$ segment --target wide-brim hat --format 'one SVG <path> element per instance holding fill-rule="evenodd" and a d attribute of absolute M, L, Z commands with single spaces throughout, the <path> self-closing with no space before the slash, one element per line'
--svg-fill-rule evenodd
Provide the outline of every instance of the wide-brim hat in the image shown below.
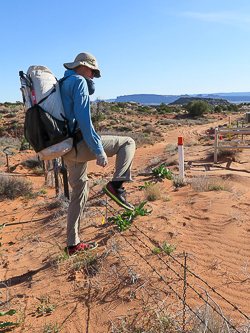
<path fill-rule="evenodd" d="M 86 52 L 78 54 L 74 61 L 75 62 L 68 63 L 64 63 L 63 66 L 67 69 L 73 69 L 80 65 L 83 65 L 93 70 L 94 70 L 94 77 L 98 78 L 102 76 L 101 75 L 99 68 L 98 70 L 98 63 L 94 56 L 92 54 Z"/>

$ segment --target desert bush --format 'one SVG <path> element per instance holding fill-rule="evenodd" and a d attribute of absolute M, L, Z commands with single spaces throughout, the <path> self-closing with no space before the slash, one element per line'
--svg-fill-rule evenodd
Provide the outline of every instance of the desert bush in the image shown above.
<path fill-rule="evenodd" d="M 99 123 L 106 118 L 105 117 L 105 116 L 101 114 L 96 114 L 92 116 L 91 115 L 91 119 L 93 124 L 95 128 L 99 128 Z"/>
<path fill-rule="evenodd" d="M 197 192 L 216 191 L 227 191 L 231 192 L 232 190 L 232 188 L 226 179 L 223 179 L 219 177 L 215 177 L 210 178 L 206 176 L 208 175 L 200 175 L 192 179 L 191 184 L 192 188 Z"/>
<path fill-rule="evenodd" d="M 133 130 L 133 127 L 131 123 L 128 123 L 123 125 L 117 126 L 117 130 L 119 131 L 123 131 L 128 132 Z"/>
<path fill-rule="evenodd" d="M 151 133 L 156 131 L 156 128 L 151 125 L 147 125 L 143 130 L 144 133 Z"/>
<path fill-rule="evenodd" d="M 120 108 L 115 105 L 111 105 L 110 108 L 111 111 L 116 113 L 120 113 L 121 112 Z"/>
<path fill-rule="evenodd" d="M 178 175 L 173 175 L 173 184 L 175 188 L 177 188 L 185 186 L 187 184 L 185 180 L 181 177 Z"/>
<path fill-rule="evenodd" d="M 193 116 L 200 116 L 204 114 L 204 113 L 209 111 L 210 109 L 209 105 L 206 102 L 202 101 L 197 102 L 191 101 L 186 105 L 186 109 L 189 114 Z"/>
<path fill-rule="evenodd" d="M 0 196 L 13 200 L 14 199 L 21 196 L 27 197 L 29 198 L 34 197 L 34 194 L 32 190 L 31 184 L 26 181 L 25 179 L 18 177 L 13 177 L 2 174 L 1 176 L 0 174 Z"/>
<path fill-rule="evenodd" d="M 1 137 L 0 140 L 0 147 L 6 147 L 10 148 L 19 149 L 20 145 L 20 140 L 16 138 L 12 138 L 12 137 L 6 135 L 6 136 Z"/>
<path fill-rule="evenodd" d="M 20 164 L 22 164 L 22 165 L 27 167 L 31 169 L 33 169 L 37 167 L 43 167 L 43 165 L 42 161 L 37 159 L 38 158 L 30 158 L 28 159 Z"/>
<path fill-rule="evenodd" d="M 28 141 L 26 139 L 24 135 L 22 135 L 21 142 L 20 151 L 24 151 L 25 150 L 30 149 L 30 145 Z"/>
<path fill-rule="evenodd" d="M 138 106 L 137 112 L 140 113 L 146 113 L 147 114 L 151 112 L 152 110 L 152 108 L 148 106 L 140 106 L 139 108 Z"/>
<path fill-rule="evenodd" d="M 159 107 L 156 108 L 157 113 L 162 114 L 169 113 L 173 113 L 175 110 L 175 108 L 167 106 L 166 103 L 162 102 L 164 103 L 161 103 Z"/>
<path fill-rule="evenodd" d="M 146 138 L 142 132 L 136 132 L 128 133 L 124 134 L 123 132 L 116 131 L 112 129 L 106 130 L 108 129 L 102 130 L 104 129 L 98 131 L 99 136 L 100 135 L 113 135 L 122 136 L 126 136 L 130 137 L 134 139 L 136 144 L 136 147 L 140 147 L 146 144 L 154 145 L 154 143 L 158 140 L 157 137 L 156 137 L 152 135 L 148 135 Z"/>
<path fill-rule="evenodd" d="M 170 153 L 172 155 L 176 153 L 178 149 L 178 145 L 173 143 L 168 143 L 166 146 L 167 149 Z"/>
<path fill-rule="evenodd" d="M 222 111 L 222 107 L 219 105 L 217 105 L 214 109 L 215 112 L 221 113 Z"/>
<path fill-rule="evenodd" d="M 123 108 L 127 107 L 127 103 L 125 102 L 117 102 L 117 107 L 122 108 Z"/>
<path fill-rule="evenodd" d="M 127 114 L 130 115 L 135 115 L 137 113 L 133 110 L 127 110 Z"/>
<path fill-rule="evenodd" d="M 220 157 L 225 156 L 230 157 L 234 157 L 235 155 L 236 154 L 234 149 L 219 149 L 217 152 L 217 156 L 222 156 Z"/>
<path fill-rule="evenodd" d="M 235 111 L 235 112 L 239 111 L 239 106 L 235 104 L 231 104 L 227 106 L 227 110 L 230 111 Z"/>
<path fill-rule="evenodd" d="M 134 314 L 133 316 L 130 312 L 129 314 L 119 318 L 116 322 L 111 321 L 112 329 L 112 333 L 163 333 L 170 332 L 168 333 L 180 332 L 181 328 L 178 326 L 178 322 L 171 319 L 167 313 L 164 315 L 153 310 L 147 311 L 144 310 L 140 313 Z"/>
<path fill-rule="evenodd" d="M 161 199 L 161 190 L 158 184 L 151 183 L 146 186 L 145 186 L 144 190 L 146 198 L 149 201 L 153 201 Z"/>
<path fill-rule="evenodd" d="M 97 103 L 92 103 L 90 108 L 91 110 L 91 119 L 94 126 L 97 130 L 99 127 L 99 123 L 106 118 L 104 114 L 110 110 L 108 103 L 98 100 Z"/>

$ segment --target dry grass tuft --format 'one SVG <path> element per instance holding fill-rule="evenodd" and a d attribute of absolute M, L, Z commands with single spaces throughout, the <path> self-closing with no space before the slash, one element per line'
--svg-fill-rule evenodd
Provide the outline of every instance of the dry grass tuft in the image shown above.
<path fill-rule="evenodd" d="M 192 188 L 197 192 L 214 191 L 218 191 L 222 190 L 223 191 L 227 191 L 231 192 L 232 190 L 232 188 L 227 180 L 225 179 L 219 178 L 221 177 L 210 178 L 206 175 L 200 175 L 192 179 L 191 184 Z"/>
<path fill-rule="evenodd" d="M 145 192 L 146 199 L 149 201 L 153 201 L 161 199 L 161 190 L 158 184 L 152 184 L 152 183 L 147 186 L 146 186 L 144 190 Z"/>

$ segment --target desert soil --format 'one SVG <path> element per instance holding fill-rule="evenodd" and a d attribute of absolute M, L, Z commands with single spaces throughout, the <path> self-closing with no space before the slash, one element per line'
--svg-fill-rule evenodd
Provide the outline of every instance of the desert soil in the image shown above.
<path fill-rule="evenodd" d="M 214 127 L 228 122 L 228 116 L 215 115 L 214 120 L 207 124 L 194 126 L 185 125 L 168 127 L 161 142 L 137 148 L 132 168 L 133 182 L 126 185 L 128 200 L 137 206 L 146 200 L 144 190 L 138 188 L 153 179 L 149 173 L 150 168 L 163 163 L 171 163 L 170 170 L 178 176 L 178 150 L 169 151 L 170 144 L 176 145 L 178 136 L 183 136 L 184 144 L 186 185 L 176 189 L 172 180 L 166 179 L 157 183 L 161 190 L 161 199 L 147 202 L 145 208 L 152 210 L 151 214 L 136 217 L 128 230 L 120 232 L 113 223 L 108 223 L 105 218 L 122 212 L 118 206 L 103 195 L 101 191 L 103 184 L 110 179 L 115 167 L 115 159 L 110 157 L 108 166 L 102 170 L 93 160 L 88 166 L 88 174 L 90 181 L 90 192 L 88 204 L 82 218 L 81 235 L 85 241 L 98 241 L 99 247 L 90 255 L 83 254 L 73 258 L 67 258 L 64 254 L 66 233 L 67 205 L 58 207 L 50 205 L 58 202 L 53 185 L 45 185 L 44 176 L 38 176 L 19 163 L 35 155 L 33 151 L 26 151 L 10 157 L 10 165 L 15 167 L 10 176 L 21 176 L 33 183 L 34 190 L 41 193 L 36 199 L 2 200 L 0 208 L 0 225 L 7 223 L 1 230 L 1 264 L 0 269 L 1 305 L 0 312 L 13 308 L 19 311 L 8 320 L 21 322 L 19 326 L 13 328 L 13 332 L 86 332 L 90 333 L 113 332 L 123 320 L 129 322 L 138 313 L 144 314 L 153 310 L 159 313 L 166 311 L 173 316 L 183 309 L 183 296 L 191 310 L 205 303 L 197 294 L 199 292 L 206 301 L 209 294 L 211 304 L 217 303 L 225 316 L 229 316 L 237 323 L 244 322 L 250 315 L 250 211 L 250 152 L 246 148 L 232 156 L 220 156 L 217 165 L 213 163 Z M 222 184 L 229 190 L 204 191 L 207 179 L 214 179 L 215 184 Z M 152 254 L 165 242 L 175 248 L 170 257 L 162 251 L 158 254 Z M 183 276 L 184 252 L 188 266 L 187 279 L 188 286 L 184 293 Z M 0 171 L 7 173 L 7 169 L 4 165 Z M 240 117 L 232 114 L 232 121 Z M 200 191 L 195 190 L 194 184 L 200 187 Z M 41 190 L 47 191 L 42 195 Z"/>

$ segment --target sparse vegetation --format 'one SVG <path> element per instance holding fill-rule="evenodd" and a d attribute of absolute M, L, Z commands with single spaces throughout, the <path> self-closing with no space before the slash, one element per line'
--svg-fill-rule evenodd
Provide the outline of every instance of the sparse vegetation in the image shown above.
<path fill-rule="evenodd" d="M 30 166 L 21 163 L 31 152 L 19 151 L 20 143 L 26 144 L 21 135 L 10 144 L 12 137 L 0 138 L 2 148 L 9 146 L 13 153 L 10 157 L 11 173 L 5 176 L 12 179 L 14 173 L 27 172 L 27 166 L 34 170 L 26 176 L 34 179 L 40 195 L 38 200 L 18 200 L 15 209 L 9 200 L 2 202 L 1 215 L 8 222 L 8 227 L 4 229 L 0 260 L 1 270 L 9 273 L 2 278 L 0 297 L 3 312 L 15 308 L 19 309 L 10 322 L 22 322 L 19 318 L 23 312 L 23 323 L 20 328 L 8 327 L 14 330 L 45 332 L 49 333 L 74 330 L 73 323 L 81 330 L 88 319 L 88 330 L 103 330 L 112 332 L 155 333 L 175 332 L 200 333 L 210 330 L 214 333 L 235 332 L 232 328 L 228 330 L 223 318 L 209 309 L 209 300 L 204 305 L 198 295 L 193 297 L 190 286 L 203 285 L 190 272 L 196 273 L 224 296 L 223 285 L 229 293 L 235 287 L 230 298 L 236 305 L 231 312 L 233 319 L 238 305 L 246 313 L 248 301 L 245 291 L 249 281 L 249 263 L 247 258 L 242 259 L 240 255 L 247 252 L 247 242 L 241 244 L 241 252 L 228 250 L 228 258 L 222 251 L 233 245 L 234 239 L 240 240 L 241 230 L 246 237 L 249 230 L 248 195 L 247 189 L 248 175 L 242 172 L 246 164 L 237 165 L 242 170 L 234 173 L 235 162 L 231 170 L 229 165 L 233 158 L 222 159 L 216 170 L 207 154 L 213 142 L 212 126 L 197 127 L 216 120 L 226 123 L 229 112 L 227 108 L 217 115 L 204 113 L 202 118 L 189 117 L 181 107 L 164 106 L 168 109 L 165 113 L 154 106 L 145 108 L 135 103 L 101 103 L 104 119 L 99 120 L 99 133 L 130 136 L 136 139 L 137 146 L 146 147 L 161 139 L 159 133 L 166 133 L 167 142 L 174 142 L 178 127 L 192 142 L 186 144 L 188 158 L 185 162 L 185 173 L 188 186 L 175 191 L 173 186 L 182 187 L 177 175 L 177 145 L 164 143 L 152 149 L 138 149 L 133 172 L 134 183 L 126 184 L 129 199 L 134 204 L 139 205 L 147 191 L 152 188 L 161 190 L 161 201 L 155 202 L 148 200 L 148 206 L 142 206 L 138 212 L 127 212 L 117 206 L 101 192 L 102 184 L 110 180 L 113 160 L 107 169 L 88 169 L 91 193 L 84 210 L 81 226 L 81 235 L 86 242 L 98 241 L 99 249 L 70 257 L 64 250 L 68 208 L 70 203 L 63 196 L 57 197 L 45 186 L 42 178 L 35 177 L 36 168 L 40 168 L 38 161 L 30 162 Z M 19 111 L 3 106 L 0 110 L 5 131 L 14 135 L 8 128 L 18 123 L 9 114 L 19 116 Z M 159 164 L 174 172 L 172 180 L 159 183 L 161 179 L 150 174 L 152 168 L 158 169 Z M 182 278 L 184 273 L 183 264 L 186 249 L 189 253 L 187 260 L 187 291 L 185 295 Z M 249 329 L 249 324 L 232 321 L 241 333 Z M 144 214 L 145 207 L 154 208 L 154 214 L 134 220 L 136 216 Z M 200 191 L 233 191 L 229 193 L 195 193 L 191 187 Z M 231 187 L 237 181 L 233 177 L 237 173 L 242 187 Z M 226 157 L 234 157 L 234 151 L 222 149 Z M 187 308 L 183 310 L 183 296 L 195 314 Z M 99 316 L 102 328 L 91 319 Z M 0 157 L 3 164 L 6 159 L 0 148 Z M 219 171 L 227 162 L 230 168 Z M 239 233 L 232 237 L 235 225 Z M 109 317 L 102 312 L 104 308 L 108 309 Z M 216 235 L 215 247 L 210 241 Z M 1 323 L 9 320 L 6 313 Z M 238 304 L 234 294 L 243 301 Z M 143 167 L 145 172 L 138 174 L 138 170 Z M 220 281 L 214 285 L 213 277 Z M 153 200 L 158 200 L 153 192 Z M 236 270 L 228 262 L 233 262 Z M 143 162 L 137 163 L 141 156 Z M 193 177 L 200 172 L 201 176 Z M 225 305 L 223 300 L 220 305 Z"/>
<path fill-rule="evenodd" d="M 108 222 L 113 222 L 117 225 L 120 230 L 127 230 L 131 225 L 131 224 L 135 217 L 139 216 L 139 215 L 143 216 L 151 213 L 152 211 L 153 210 L 150 211 L 147 209 L 142 208 L 145 206 L 146 202 L 142 202 L 138 207 L 136 207 L 134 211 L 131 211 L 127 210 L 120 215 L 120 214 L 115 215 L 117 216 L 112 216 L 107 219 Z"/>
<path fill-rule="evenodd" d="M 167 168 L 163 165 L 161 165 L 157 168 L 153 168 L 151 171 L 152 176 L 154 176 L 156 178 L 161 178 L 165 179 L 163 178 L 172 179 L 173 177 L 173 173 Z"/>
<path fill-rule="evenodd" d="M 199 175 L 198 177 L 194 177 L 191 182 L 191 185 L 194 190 L 198 192 L 213 191 L 227 191 L 231 192 L 232 188 L 227 180 L 219 177 L 209 177 L 206 175 Z"/>
<path fill-rule="evenodd" d="M 15 326 L 17 326 L 21 323 L 17 323 L 9 321 L 4 321 L 0 320 L 0 329 L 12 327 Z M 7 316 L 12 316 L 18 311 L 15 309 L 11 309 L 9 310 L 4 312 L 0 312 L 0 317 Z"/>
<path fill-rule="evenodd" d="M 183 187 L 183 186 L 187 185 L 187 184 L 185 180 L 186 179 L 184 179 L 178 175 L 173 175 L 173 184 L 175 188 Z"/>
<path fill-rule="evenodd" d="M 168 244 L 165 240 L 162 246 L 163 251 L 167 254 L 169 255 L 170 253 L 171 255 L 172 251 L 173 253 L 176 248 L 174 245 L 170 244 Z"/>
<path fill-rule="evenodd" d="M 3 198 L 14 199 L 21 196 L 28 198 L 34 197 L 35 194 L 33 192 L 32 187 L 29 182 L 26 181 L 26 180 L 19 177 L 12 176 L 8 176 L 3 174 L 1 175 L 0 176 L 0 196 Z"/>
<path fill-rule="evenodd" d="M 161 199 L 161 190 L 158 184 L 151 183 L 146 186 L 145 187 L 144 191 L 145 191 L 146 200 L 151 201 L 153 201 Z"/>

